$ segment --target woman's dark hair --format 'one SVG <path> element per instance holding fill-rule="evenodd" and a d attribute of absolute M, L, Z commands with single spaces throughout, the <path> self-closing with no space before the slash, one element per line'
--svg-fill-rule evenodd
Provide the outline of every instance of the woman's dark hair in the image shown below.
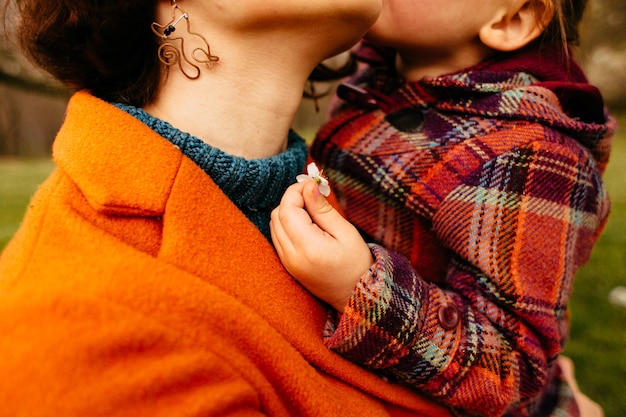
<path fill-rule="evenodd" d="M 8 0 L 3 11 L 20 45 L 30 60 L 68 87 L 75 90 L 85 89 L 105 100 L 140 106 L 152 101 L 161 78 L 161 66 L 157 55 L 158 41 L 151 30 L 155 12 L 156 0 Z"/>

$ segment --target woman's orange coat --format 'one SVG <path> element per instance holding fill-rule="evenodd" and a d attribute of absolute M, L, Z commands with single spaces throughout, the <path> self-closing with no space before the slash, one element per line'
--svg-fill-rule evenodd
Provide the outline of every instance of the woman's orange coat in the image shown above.
<path fill-rule="evenodd" d="M 424 398 L 386 382 L 335 355 L 323 345 L 321 336 L 326 317 L 325 308 L 284 271 L 270 244 L 201 169 L 168 142 L 124 112 L 83 92 L 71 98 L 65 122 L 56 139 L 53 152 L 58 168 L 35 194 L 21 228 L 0 259 L 0 416 L 321 416 L 448 415 L 442 408 Z"/>

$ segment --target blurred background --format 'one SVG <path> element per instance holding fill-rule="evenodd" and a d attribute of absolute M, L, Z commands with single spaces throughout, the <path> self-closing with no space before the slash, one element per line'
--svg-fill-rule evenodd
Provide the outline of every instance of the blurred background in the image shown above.
<path fill-rule="evenodd" d="M 571 305 L 571 339 L 565 351 L 575 361 L 577 377 L 582 390 L 604 407 L 606 417 L 626 417 L 626 169 L 626 129 L 620 128 L 616 136 L 613 153 L 605 177 L 613 203 L 612 217 L 598 243 L 591 260 L 577 275 Z M 51 145 L 62 120 L 69 93 L 26 62 L 15 47 L 2 36 L 0 40 L 0 251 L 18 227 L 31 195 L 54 167 L 50 159 Z M 583 31 L 583 41 L 576 55 L 591 81 L 603 92 L 607 106 L 623 127 L 626 123 L 626 0 L 591 0 Z M 327 99 L 321 99 L 321 112 L 316 113 L 311 100 L 304 100 L 295 122 L 295 128 L 308 139 L 312 138 L 317 128 L 323 121 Z"/>

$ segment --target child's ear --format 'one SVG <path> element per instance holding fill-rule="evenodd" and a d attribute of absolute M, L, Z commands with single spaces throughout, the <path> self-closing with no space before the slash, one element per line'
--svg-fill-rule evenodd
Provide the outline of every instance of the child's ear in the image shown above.
<path fill-rule="evenodd" d="M 551 20 L 554 14 L 553 0 L 519 0 L 513 2 L 512 6 L 507 10 L 503 9 L 489 22 L 482 27 L 479 33 L 479 38 L 483 44 L 492 49 L 504 52 L 514 51 L 522 48 L 539 37 Z"/>

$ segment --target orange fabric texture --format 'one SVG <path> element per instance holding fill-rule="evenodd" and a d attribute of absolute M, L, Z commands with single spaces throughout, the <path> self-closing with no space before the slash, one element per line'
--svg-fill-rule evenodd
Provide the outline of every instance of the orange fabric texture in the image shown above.
<path fill-rule="evenodd" d="M 270 244 L 200 168 L 169 143 L 131 116 L 83 92 L 71 98 L 66 119 L 53 147 L 56 170 L 34 196 L 22 226 L 0 258 L 0 416 L 310 416 L 447 416 L 442 407 L 401 387 L 386 382 L 329 351 L 322 342 L 322 330 L 326 317 L 325 309 L 284 271 Z"/>

